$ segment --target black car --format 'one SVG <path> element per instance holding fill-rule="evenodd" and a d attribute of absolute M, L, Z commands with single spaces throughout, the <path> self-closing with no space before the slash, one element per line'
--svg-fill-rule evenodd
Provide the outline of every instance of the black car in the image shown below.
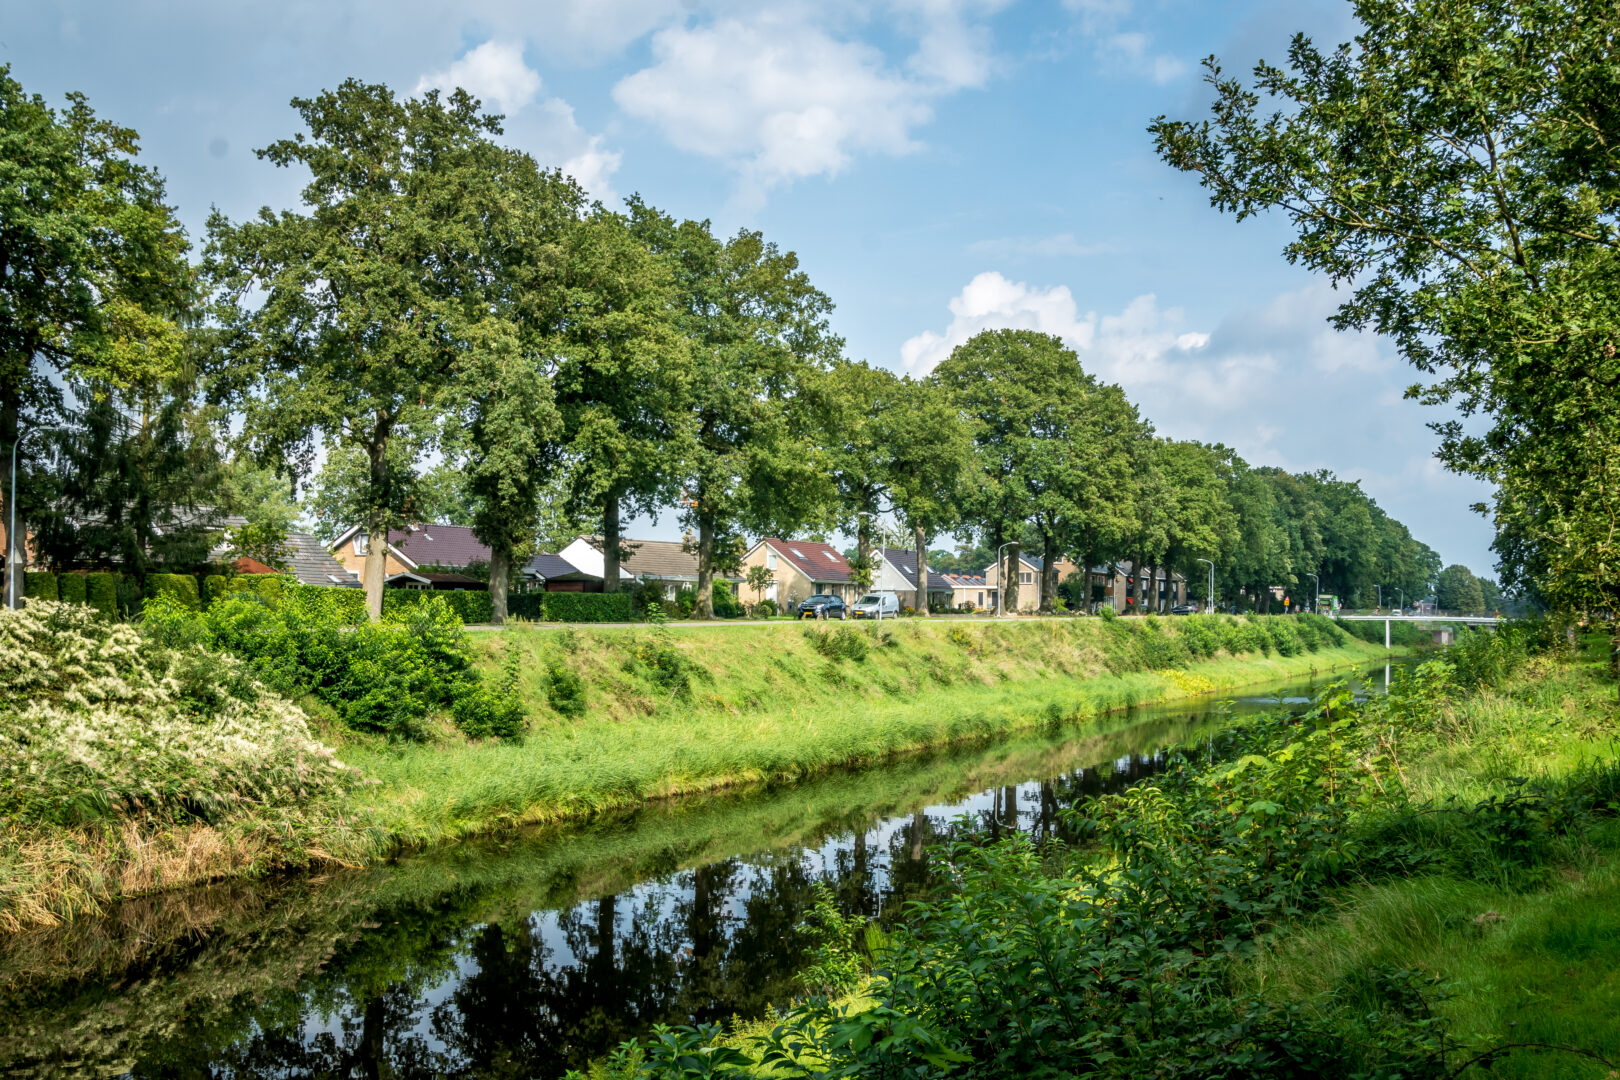
<path fill-rule="evenodd" d="M 1173 615 L 1188 615 L 1200 613 L 1198 604 L 1183 604 L 1172 607 L 1170 613 Z"/>
<path fill-rule="evenodd" d="M 798 605 L 796 610 L 800 618 L 813 617 L 824 617 L 830 619 L 848 619 L 848 613 L 845 601 L 838 597 L 826 594 L 816 594 L 807 598 Z"/>

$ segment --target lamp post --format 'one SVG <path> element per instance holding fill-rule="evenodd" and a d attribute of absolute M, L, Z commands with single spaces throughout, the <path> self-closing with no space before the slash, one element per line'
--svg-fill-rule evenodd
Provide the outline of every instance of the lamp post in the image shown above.
<path fill-rule="evenodd" d="M 1404 590 L 1398 587 L 1397 588 L 1398 594 L 1400 598 L 1400 609 L 1404 615 Z"/>
<path fill-rule="evenodd" d="M 1215 609 L 1214 586 L 1214 565 L 1212 560 L 1199 558 L 1196 561 L 1207 564 L 1209 568 L 1209 586 L 1206 601 L 1210 612 L 1213 613 Z"/>
<path fill-rule="evenodd" d="M 998 548 L 996 557 L 998 618 L 1005 614 L 1005 579 L 1006 575 L 1002 559 L 1002 553 L 1016 542 L 1008 542 L 1003 544 Z"/>
<path fill-rule="evenodd" d="M 1314 583 L 1312 612 L 1316 613 L 1319 603 L 1319 577 L 1315 574 L 1306 574 L 1312 578 Z"/>

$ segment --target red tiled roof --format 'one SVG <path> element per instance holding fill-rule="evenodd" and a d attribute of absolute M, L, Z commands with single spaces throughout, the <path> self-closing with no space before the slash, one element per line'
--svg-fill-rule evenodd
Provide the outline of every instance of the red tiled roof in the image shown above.
<path fill-rule="evenodd" d="M 470 527 L 422 523 L 389 532 L 388 542 L 417 565 L 466 566 L 476 562 L 489 562 L 491 555 L 490 548 L 477 539 Z"/>
<path fill-rule="evenodd" d="M 844 556 L 828 544 L 809 541 L 795 540 L 787 541 L 775 538 L 764 538 L 763 542 L 769 545 L 813 582 L 846 583 L 852 579 L 851 570 Z"/>

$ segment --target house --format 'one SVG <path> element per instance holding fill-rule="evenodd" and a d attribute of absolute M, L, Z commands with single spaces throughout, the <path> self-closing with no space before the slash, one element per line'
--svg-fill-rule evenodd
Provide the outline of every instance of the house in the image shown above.
<path fill-rule="evenodd" d="M 955 610 L 965 606 L 977 609 L 987 609 L 994 604 L 994 591 L 988 585 L 984 576 L 968 574 L 948 574 L 941 575 L 949 584 L 952 590 L 951 605 Z"/>
<path fill-rule="evenodd" d="M 600 574 L 592 575 L 580 569 L 558 554 L 540 553 L 532 557 L 522 568 L 519 575 L 521 585 L 527 590 L 554 592 L 602 592 L 603 588 Z"/>
<path fill-rule="evenodd" d="M 491 552 L 488 546 L 479 541 L 469 527 L 416 522 L 401 529 L 390 530 L 386 538 L 385 579 L 426 567 L 446 569 L 464 569 L 475 564 L 488 564 Z M 358 578 L 362 577 L 370 539 L 362 526 L 354 526 L 340 534 L 329 546 L 332 556 Z"/>
<path fill-rule="evenodd" d="M 626 539 L 620 542 L 627 555 L 620 561 L 620 583 L 655 584 L 661 585 L 665 599 L 674 600 L 682 588 L 695 588 L 698 581 L 698 557 L 688 550 L 683 542 Z M 576 568 L 584 582 L 601 582 L 605 574 L 605 559 L 599 537 L 578 537 L 557 554 L 561 559 Z M 735 583 L 741 580 L 736 575 L 715 574 L 715 580 Z"/>
<path fill-rule="evenodd" d="M 917 593 L 917 559 L 915 549 L 881 548 L 878 552 L 874 589 L 897 592 L 903 604 L 920 609 Z M 927 597 L 933 605 L 951 605 L 953 597 L 953 588 L 943 575 L 930 570 L 928 576 Z"/>
<path fill-rule="evenodd" d="M 430 591 L 467 590 L 488 591 L 487 581 L 457 572 L 416 570 L 403 572 L 385 577 L 384 584 L 386 588 L 400 588 Z"/>
<path fill-rule="evenodd" d="M 850 603 L 858 598 L 852 570 L 844 556 L 828 544 L 801 540 L 786 541 L 776 538 L 765 538 L 758 541 L 743 557 L 741 569 L 745 581 L 749 568 L 762 565 L 772 573 L 773 583 L 763 592 L 763 598 L 772 600 L 780 606 L 796 605 L 809 596 L 819 594 L 837 596 Z M 757 601 L 752 592 L 745 587 L 743 600 Z"/>
<path fill-rule="evenodd" d="M 307 532 L 291 531 L 286 534 L 285 570 L 303 584 L 338 587 L 359 587 L 359 578 L 340 564 L 317 538 Z M 275 572 L 272 568 L 256 560 L 244 557 L 236 560 L 236 571 L 247 574 Z M 220 564 L 226 560 L 228 543 L 223 539 L 210 550 L 209 560 Z M 231 514 L 220 521 L 221 527 L 229 529 L 247 524 L 247 518 Z"/>
<path fill-rule="evenodd" d="M 1090 601 L 1095 609 L 1105 604 L 1122 614 L 1135 608 L 1134 603 L 1136 580 L 1134 563 L 1127 560 L 1107 566 L 1092 566 L 1089 577 L 1091 584 Z M 1187 603 L 1187 581 L 1183 575 L 1167 571 L 1163 568 L 1153 568 L 1153 584 L 1148 587 L 1149 610 L 1167 611 L 1172 607 Z M 1158 600 L 1156 607 L 1151 601 L 1156 595 Z"/>
<path fill-rule="evenodd" d="M 1015 610 L 1021 612 L 1035 612 L 1040 605 L 1039 586 L 1043 563 L 1040 558 L 1020 552 L 1017 604 Z M 1001 592 L 999 587 L 998 566 L 993 564 L 984 570 L 990 609 L 999 611 L 999 599 Z"/>

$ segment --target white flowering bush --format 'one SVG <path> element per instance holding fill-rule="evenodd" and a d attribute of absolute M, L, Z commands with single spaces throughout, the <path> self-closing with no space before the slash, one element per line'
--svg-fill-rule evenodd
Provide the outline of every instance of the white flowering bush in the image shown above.
<path fill-rule="evenodd" d="M 66 824 L 130 816 L 176 821 L 218 821 L 257 809 L 296 805 L 339 792 L 359 778 L 311 734 L 303 711 L 262 687 L 238 661 L 194 648 L 173 648 L 144 639 L 134 627 L 106 619 L 83 605 L 31 600 L 22 611 L 0 610 L 0 818 Z"/>

